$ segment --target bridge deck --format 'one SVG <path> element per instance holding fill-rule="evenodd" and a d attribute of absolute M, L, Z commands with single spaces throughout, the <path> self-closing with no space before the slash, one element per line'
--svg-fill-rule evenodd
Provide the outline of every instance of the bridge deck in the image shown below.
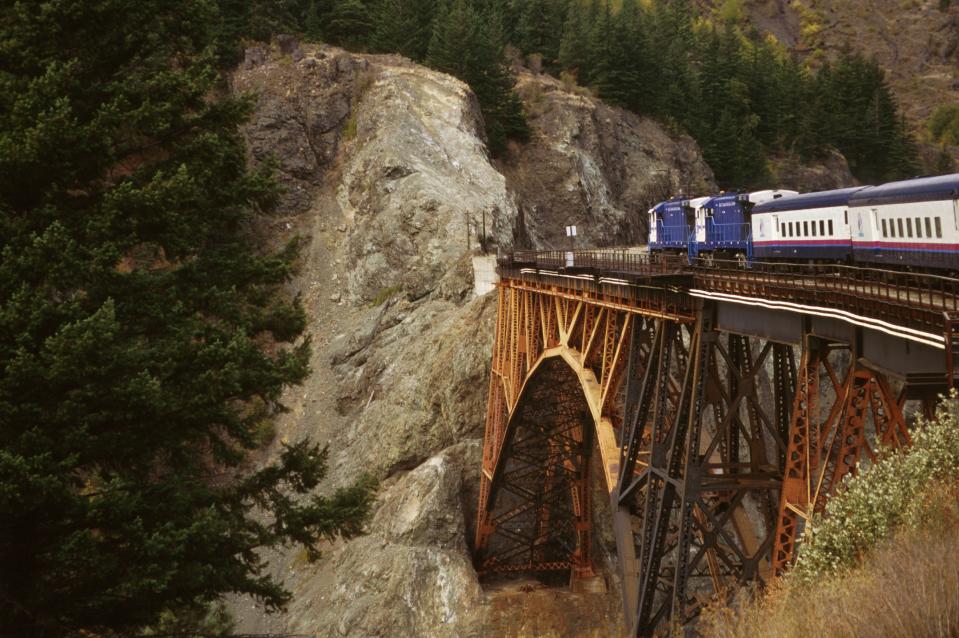
<path fill-rule="evenodd" d="M 563 289 L 636 299 L 668 298 L 672 308 L 685 310 L 692 307 L 689 297 L 706 298 L 812 314 L 820 313 L 881 330 L 892 329 L 899 336 L 942 349 L 952 340 L 952 324 L 959 315 L 959 280 L 939 275 L 856 267 L 825 263 L 755 263 L 748 267 L 737 262 L 716 261 L 711 265 L 690 266 L 684 256 L 612 251 L 545 251 L 515 253 L 500 261 L 499 269 L 502 277 L 552 284 Z"/>

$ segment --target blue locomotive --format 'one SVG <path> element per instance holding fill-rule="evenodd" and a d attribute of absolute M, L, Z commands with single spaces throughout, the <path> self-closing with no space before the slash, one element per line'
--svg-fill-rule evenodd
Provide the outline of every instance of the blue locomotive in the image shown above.
<path fill-rule="evenodd" d="M 765 190 L 745 193 L 721 193 L 717 195 L 690 199 L 677 198 L 661 203 L 649 210 L 650 250 L 689 254 L 690 259 L 734 258 L 746 259 L 752 256 L 750 213 L 756 205 L 794 195 L 797 191 L 777 190 Z"/>
<path fill-rule="evenodd" d="M 891 182 L 877 186 L 864 186 L 800 194 L 793 191 L 760 191 L 752 193 L 732 193 L 697 199 L 674 199 L 650 209 L 650 250 L 679 252 L 685 250 L 691 261 L 734 257 L 743 262 L 784 260 L 795 261 L 842 261 L 875 265 L 896 265 L 927 268 L 959 270 L 959 174 Z"/>

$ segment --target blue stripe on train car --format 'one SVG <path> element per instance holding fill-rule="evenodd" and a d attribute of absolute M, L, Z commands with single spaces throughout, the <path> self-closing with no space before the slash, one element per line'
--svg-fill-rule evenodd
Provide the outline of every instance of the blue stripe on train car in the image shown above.
<path fill-rule="evenodd" d="M 882 242 L 858 242 L 853 245 L 853 258 L 856 263 L 898 265 L 946 269 L 959 269 L 959 244 L 913 244 Z"/>
<path fill-rule="evenodd" d="M 753 259 L 773 258 L 782 259 L 836 259 L 843 260 L 848 258 L 853 250 L 849 240 L 835 239 L 833 240 L 796 241 L 781 241 L 753 242 Z"/>

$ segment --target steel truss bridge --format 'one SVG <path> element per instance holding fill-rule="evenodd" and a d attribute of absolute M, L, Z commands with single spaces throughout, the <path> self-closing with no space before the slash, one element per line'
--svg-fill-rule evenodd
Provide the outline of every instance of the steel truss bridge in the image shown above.
<path fill-rule="evenodd" d="M 930 416 L 937 396 L 953 385 L 959 363 L 959 280 L 938 276 L 820 264 L 740 264 L 715 262 L 708 267 L 688 267 L 684 258 L 599 251 L 516 253 L 499 261 L 498 313 L 490 379 L 474 559 L 481 575 L 516 572 L 570 572 L 574 578 L 593 574 L 594 494 L 608 494 L 616 545 L 625 616 L 632 633 L 643 637 L 692 620 L 708 601 L 730 597 L 741 584 L 766 582 L 790 567 L 803 532 L 846 475 L 876 458 L 880 448 L 909 445 L 908 415 L 919 410 Z M 590 474 L 602 475 L 603 490 L 590 490 Z"/>

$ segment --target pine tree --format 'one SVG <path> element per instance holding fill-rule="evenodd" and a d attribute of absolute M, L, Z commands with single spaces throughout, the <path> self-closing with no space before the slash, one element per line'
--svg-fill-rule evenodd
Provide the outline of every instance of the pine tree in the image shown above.
<path fill-rule="evenodd" d="M 955 164 L 953 157 L 944 146 L 939 148 L 934 166 L 934 173 L 938 175 L 949 174 L 953 172 Z"/>
<path fill-rule="evenodd" d="M 639 17 L 639 9 L 634 0 L 625 0 L 619 12 L 611 18 L 609 42 L 606 48 L 606 56 L 594 80 L 600 96 L 608 102 L 637 111 L 642 109 L 645 105 L 643 98 L 645 92 L 640 72 L 644 61 L 643 38 Z"/>
<path fill-rule="evenodd" d="M 597 85 L 603 82 L 609 73 L 612 62 L 612 52 L 611 47 L 613 22 L 611 9 L 608 0 L 604 0 L 603 4 L 598 8 L 598 12 L 591 24 L 589 47 L 590 58 L 587 65 L 590 74 L 581 78 L 581 83 L 592 85 Z"/>
<path fill-rule="evenodd" d="M 332 43 L 351 48 L 363 48 L 367 46 L 374 28 L 373 16 L 369 6 L 362 0 L 336 0 L 326 20 L 325 37 Z"/>
<path fill-rule="evenodd" d="M 249 450 L 257 445 L 284 389 L 307 375 L 309 344 L 300 338 L 306 320 L 299 302 L 283 296 L 296 246 L 278 254 L 264 253 L 251 233 L 251 221 L 274 201 L 277 187 L 264 171 L 250 172 L 238 128 L 251 109 L 251 100 L 215 99 L 219 78 L 205 55 L 219 17 L 214 5 L 183 0 L 106 0 L 98 3 L 57 0 L 45 3 L 6 3 L 0 13 L 5 35 L 0 42 L 0 389 L 0 632 L 25 638 L 76 635 L 134 635 L 168 611 L 207 603 L 227 592 L 248 593 L 277 608 L 289 595 L 262 570 L 258 549 L 294 540 L 314 550 L 317 537 L 358 534 L 372 498 L 367 485 L 345 489 L 326 499 L 309 496 L 325 473 L 326 452 L 305 442 L 288 448 L 279 463 L 247 475 L 240 470 Z"/>
<path fill-rule="evenodd" d="M 371 38 L 371 48 L 378 52 L 393 52 L 402 54 L 416 61 L 424 60 L 428 52 L 436 6 L 435 0 L 381 0 L 376 12 L 375 26 Z"/>
<path fill-rule="evenodd" d="M 569 3 L 566 20 L 564 25 L 559 52 L 559 60 L 561 67 L 575 72 L 578 78 L 589 77 L 590 71 L 588 64 L 590 54 L 589 47 L 588 27 L 586 23 L 585 6 L 577 0 Z"/>
<path fill-rule="evenodd" d="M 517 3 L 517 26 L 513 35 L 515 44 L 525 53 L 540 53 L 547 62 L 553 62 L 558 58 L 562 33 L 565 8 L 564 3 L 554 0 L 523 0 Z"/>
<path fill-rule="evenodd" d="M 432 67 L 455 76 L 468 83 L 476 95 L 483 114 L 491 153 L 495 156 L 504 152 L 507 138 L 526 139 L 529 134 L 521 103 L 513 88 L 514 81 L 503 57 L 502 29 L 496 14 L 481 14 L 463 0 L 454 0 L 451 6 L 440 11 L 435 20 L 427 61 Z"/>

